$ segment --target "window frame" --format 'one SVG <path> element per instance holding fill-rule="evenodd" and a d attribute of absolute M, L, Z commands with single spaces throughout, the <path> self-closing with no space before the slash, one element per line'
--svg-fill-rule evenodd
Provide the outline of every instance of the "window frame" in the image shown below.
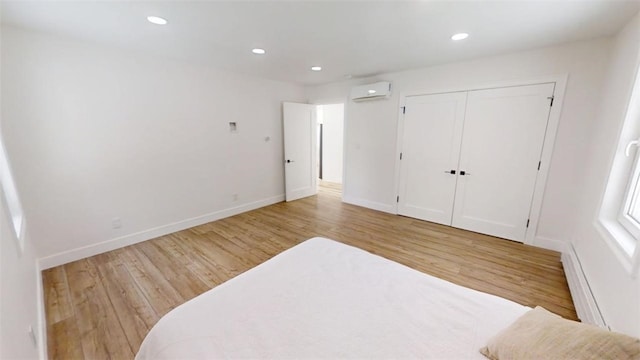
<path fill-rule="evenodd" d="M 629 96 L 623 122 L 620 129 L 616 151 L 611 165 L 608 179 L 596 221 L 596 227 L 623 266 L 633 278 L 637 275 L 640 258 L 640 219 L 635 219 L 629 215 L 629 211 L 640 199 L 640 137 L 640 61 L 636 65 L 634 80 Z M 635 146 L 634 155 L 630 156 L 630 149 Z"/>
<path fill-rule="evenodd" d="M 636 219 L 630 214 L 632 209 L 636 206 L 638 201 L 640 201 L 640 155 L 637 150 L 634 159 L 634 163 L 632 171 L 630 173 L 627 186 L 627 190 L 625 192 L 622 204 L 617 219 L 620 223 L 630 234 L 636 240 L 636 247 L 638 242 L 640 242 L 640 223 L 639 219 Z M 627 148 L 632 144 L 630 143 Z"/>

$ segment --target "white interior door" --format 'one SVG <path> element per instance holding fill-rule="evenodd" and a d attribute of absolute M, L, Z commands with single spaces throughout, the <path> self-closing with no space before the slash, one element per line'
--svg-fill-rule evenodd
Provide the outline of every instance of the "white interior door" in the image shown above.
<path fill-rule="evenodd" d="M 524 241 L 550 109 L 550 99 L 553 95 L 555 83 L 473 91 L 468 93 L 456 192 L 452 226 L 518 241 Z"/>
<path fill-rule="evenodd" d="M 290 201 L 317 194 L 316 146 L 317 126 L 314 105 L 283 102 L 283 109 L 285 180 L 285 195 L 286 201 Z"/>
<path fill-rule="evenodd" d="M 451 225 L 454 195 L 456 187 L 456 173 L 460 150 L 460 143 L 462 135 L 466 97 L 466 92 L 451 93 L 408 97 L 405 103 L 405 112 L 402 125 L 403 136 L 398 209 L 399 214 L 447 225 Z"/>

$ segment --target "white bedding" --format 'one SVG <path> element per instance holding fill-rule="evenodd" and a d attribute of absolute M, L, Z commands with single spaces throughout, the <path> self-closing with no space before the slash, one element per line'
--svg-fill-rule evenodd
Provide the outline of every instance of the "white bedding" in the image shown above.
<path fill-rule="evenodd" d="M 378 358 L 485 359 L 478 351 L 495 334 L 529 309 L 512 301 L 459 286 L 353 247 L 323 238 L 312 238 L 286 251 L 266 262 L 197 297 L 166 314 L 152 329 L 143 342 L 136 359 L 293 358 Z"/>

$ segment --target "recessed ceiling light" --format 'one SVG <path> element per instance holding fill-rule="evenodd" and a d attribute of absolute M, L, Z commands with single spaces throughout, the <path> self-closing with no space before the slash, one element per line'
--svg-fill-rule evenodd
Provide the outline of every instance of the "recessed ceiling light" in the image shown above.
<path fill-rule="evenodd" d="M 454 34 L 451 38 L 452 40 L 457 41 L 466 39 L 469 35 L 470 34 L 464 33 L 456 33 L 458 34 Z"/>
<path fill-rule="evenodd" d="M 256 54 L 261 55 L 265 54 L 266 52 L 264 49 L 260 48 L 254 48 L 253 50 L 252 48 L 252 53 Z"/>
<path fill-rule="evenodd" d="M 376 92 L 376 90 L 371 90 L 373 89 L 369 90 L 368 89 L 368 94 L 375 94 Z"/>
<path fill-rule="evenodd" d="M 314 71 L 321 71 L 322 69 L 322 67 L 318 66 L 315 66 L 311 67 L 311 70 Z"/>
<path fill-rule="evenodd" d="M 169 22 L 165 19 L 160 17 L 154 16 L 148 16 L 147 19 L 150 22 L 154 24 L 161 25 L 165 25 Z"/>

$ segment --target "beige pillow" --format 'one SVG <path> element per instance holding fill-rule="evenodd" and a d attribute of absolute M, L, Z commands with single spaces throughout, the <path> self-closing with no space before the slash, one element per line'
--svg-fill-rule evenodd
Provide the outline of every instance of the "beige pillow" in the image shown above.
<path fill-rule="evenodd" d="M 634 359 L 640 359 L 640 340 L 621 334 L 612 332 L 590 325 L 564 319 L 557 315 L 552 313 L 541 307 L 536 307 L 519 318 L 512 324 L 492 338 L 480 351 L 484 355 L 490 359 Z"/>

